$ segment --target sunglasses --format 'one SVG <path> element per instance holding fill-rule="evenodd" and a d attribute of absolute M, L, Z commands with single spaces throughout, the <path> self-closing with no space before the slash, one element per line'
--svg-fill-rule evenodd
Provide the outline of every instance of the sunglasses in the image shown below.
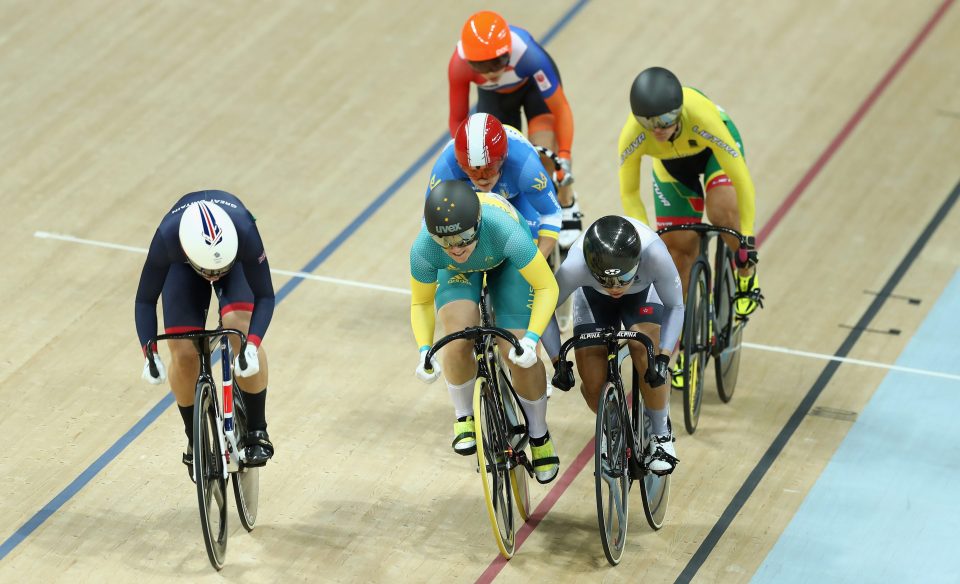
<path fill-rule="evenodd" d="M 433 240 L 444 249 L 448 249 L 454 247 L 466 247 L 475 241 L 478 236 L 478 226 L 476 226 L 454 235 L 440 236 L 442 235 L 430 234 Z"/>
<path fill-rule="evenodd" d="M 463 169 L 470 179 L 475 180 L 482 180 L 495 178 L 500 173 L 502 166 L 502 161 L 481 167 L 467 167 Z"/>
<path fill-rule="evenodd" d="M 468 61 L 468 63 L 472 69 L 478 73 L 493 73 L 501 70 L 505 68 L 509 62 L 510 58 L 510 53 L 506 53 L 493 59 L 481 61 Z"/>
<path fill-rule="evenodd" d="M 648 117 L 638 116 L 634 116 L 638 123 L 647 130 L 659 129 L 666 128 L 675 124 L 680 115 L 682 108 L 678 108 L 672 111 L 656 116 Z"/>
<path fill-rule="evenodd" d="M 639 266 L 637 266 L 630 271 L 622 274 L 618 269 L 609 269 L 601 274 L 594 274 L 594 276 L 600 283 L 603 288 L 622 288 L 630 285 L 635 277 Z"/>

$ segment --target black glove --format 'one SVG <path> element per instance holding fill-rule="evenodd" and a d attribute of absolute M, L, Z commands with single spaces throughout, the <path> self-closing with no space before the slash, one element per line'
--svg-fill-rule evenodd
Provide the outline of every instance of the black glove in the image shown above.
<path fill-rule="evenodd" d="M 657 354 L 654 360 L 653 366 L 647 368 L 644 379 L 652 387 L 658 387 L 662 385 L 666 382 L 669 371 L 669 364 L 670 356 L 663 354 Z"/>
<path fill-rule="evenodd" d="M 575 377 L 572 369 L 573 365 L 570 361 L 558 362 L 555 365 L 555 373 L 551 381 L 551 383 L 554 387 L 563 391 L 569 391 L 575 384 Z"/>

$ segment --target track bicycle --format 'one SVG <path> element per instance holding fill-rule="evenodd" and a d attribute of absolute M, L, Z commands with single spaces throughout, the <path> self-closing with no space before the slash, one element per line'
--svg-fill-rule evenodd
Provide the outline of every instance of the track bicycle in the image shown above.
<path fill-rule="evenodd" d="M 245 467 L 243 459 L 244 451 L 239 442 L 246 431 L 246 411 L 241 392 L 233 384 L 231 351 L 228 340 L 228 335 L 236 335 L 242 342 L 239 355 L 241 367 L 246 367 L 244 352 L 246 337 L 238 329 L 219 329 L 160 335 L 151 341 L 149 347 L 162 340 L 192 339 L 200 357 L 200 372 L 197 378 L 193 426 L 193 448 L 194 452 L 192 473 L 196 486 L 203 537 L 209 560 L 215 569 L 220 570 L 224 565 L 228 535 L 227 522 L 227 487 L 228 475 L 232 478 L 233 490 L 241 523 L 248 532 L 253 530 L 257 519 L 259 488 L 259 467 Z M 219 342 L 222 370 L 222 397 L 218 400 L 212 369 L 211 347 Z M 152 351 L 147 351 L 151 374 L 156 374 Z"/>
<path fill-rule="evenodd" d="M 606 558 L 611 565 L 617 565 L 621 559 L 627 536 L 630 491 L 634 481 L 638 481 L 645 514 L 650 527 L 656 530 L 662 526 L 669 497 L 671 474 L 649 470 L 646 457 L 652 435 L 643 405 L 639 375 L 632 363 L 632 400 L 626 395 L 620 371 L 621 341 L 639 341 L 646 349 L 648 365 L 654 363 L 655 349 L 649 337 L 638 331 L 616 330 L 608 327 L 600 331 L 579 334 L 567 340 L 561 347 L 557 364 L 561 377 L 566 375 L 565 369 L 573 366 L 566 358 L 567 352 L 586 340 L 601 340 L 605 343 L 608 354 L 607 380 L 600 394 L 596 420 L 595 449 L 595 478 L 597 513 L 601 541 Z"/>
<path fill-rule="evenodd" d="M 534 146 L 541 156 L 551 160 L 553 168 L 551 175 L 555 190 L 559 189 L 558 175 L 563 169 L 559 156 L 551 150 L 542 146 Z M 572 299 L 568 298 L 563 305 L 557 307 L 556 314 L 558 325 L 562 332 L 568 332 L 572 323 L 572 312 L 573 304 Z M 567 256 L 568 249 L 562 249 L 558 241 L 547 260 L 555 273 Z M 577 222 L 564 221 L 561 225 L 561 230 L 577 228 Z M 563 180 L 563 184 L 572 184 L 574 175 L 570 172 L 566 172 Z"/>
<path fill-rule="evenodd" d="M 742 334 L 749 318 L 736 316 L 735 302 L 744 295 L 738 291 L 734 253 L 718 235 L 727 234 L 737 238 L 741 246 L 746 246 L 746 238 L 733 229 L 701 223 L 671 226 L 657 230 L 659 235 L 680 231 L 692 231 L 699 235 L 699 252 L 691 268 L 685 303 L 684 323 L 680 344 L 686 370 L 683 379 L 684 424 L 688 433 L 694 433 L 697 427 L 701 410 L 703 384 L 709 359 L 714 358 L 717 389 L 721 400 L 726 403 L 732 399 L 736 387 L 741 354 Z M 709 260 L 710 242 L 715 239 L 713 272 Z"/>
<path fill-rule="evenodd" d="M 525 450 L 530 440 L 526 420 L 495 338 L 500 337 L 511 343 L 519 355 L 524 351 L 515 336 L 508 330 L 491 325 L 485 286 L 480 303 L 481 325 L 450 334 L 437 341 L 425 356 L 425 363 L 428 367 L 431 359 L 445 344 L 462 339 L 473 340 L 473 350 L 479 363 L 473 401 L 476 427 L 477 468 L 482 480 L 485 502 L 493 534 L 502 556 L 509 560 L 515 552 L 516 542 L 515 511 L 524 522 L 530 515 L 529 480 L 534 474 L 532 463 Z"/>

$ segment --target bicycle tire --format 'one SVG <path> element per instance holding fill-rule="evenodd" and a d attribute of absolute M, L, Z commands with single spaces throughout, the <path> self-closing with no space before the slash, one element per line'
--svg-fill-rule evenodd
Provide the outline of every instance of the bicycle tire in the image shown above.
<path fill-rule="evenodd" d="M 736 320 L 735 311 L 736 279 L 733 266 L 733 253 L 722 242 L 718 244 L 716 262 L 714 299 L 718 325 L 715 361 L 715 374 L 718 393 L 722 402 L 727 403 L 732 399 L 737 383 L 741 353 L 744 322 Z"/>
<path fill-rule="evenodd" d="M 621 398 L 623 392 L 618 392 L 614 384 L 608 382 L 601 391 L 597 412 L 595 439 L 595 480 L 598 526 L 603 550 L 608 562 L 615 566 L 620 562 L 626 542 L 628 524 L 630 479 L 626 432 L 627 426 L 624 419 L 626 410 Z"/>
<path fill-rule="evenodd" d="M 245 467 L 241 464 L 240 470 L 230 474 L 238 513 L 242 526 L 249 532 L 253 530 L 257 521 L 259 492 L 259 467 Z M 242 393 L 235 385 L 233 389 L 235 435 L 242 437 L 245 433 L 247 428 L 246 419 L 246 407 L 242 397 Z"/>
<path fill-rule="evenodd" d="M 502 556 L 508 560 L 513 556 L 516 543 L 513 516 L 513 495 L 507 459 L 504 454 L 509 446 L 504 421 L 487 379 L 481 377 L 476 380 L 474 395 L 474 406 L 476 426 L 476 442 L 478 469 L 483 487 L 485 503 L 493 535 Z"/>
<path fill-rule="evenodd" d="M 225 561 L 228 534 L 227 523 L 227 501 L 226 480 L 223 474 L 223 463 L 224 459 L 220 441 L 219 427 L 217 423 L 218 407 L 214 393 L 215 385 L 202 381 L 198 386 L 195 400 L 194 419 L 194 470 L 203 538 L 210 563 L 218 571 L 222 569 Z"/>
<path fill-rule="evenodd" d="M 693 434 L 697 428 L 701 411 L 704 372 L 709 358 L 710 342 L 708 303 L 710 292 L 707 281 L 709 267 L 703 259 L 699 259 L 692 265 L 688 286 L 684 322 L 683 340 L 686 369 L 683 384 L 684 424 L 688 434 Z"/>

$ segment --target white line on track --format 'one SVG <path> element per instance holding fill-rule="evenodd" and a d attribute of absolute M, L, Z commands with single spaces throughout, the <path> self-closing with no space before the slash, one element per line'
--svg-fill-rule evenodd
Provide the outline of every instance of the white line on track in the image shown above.
<path fill-rule="evenodd" d="M 840 362 L 846 364 L 865 366 L 960 381 L 960 375 L 886 364 L 878 362 L 863 360 L 759 344 L 744 342 L 742 346 L 749 349 L 786 354 L 795 356 Z M 342 285 L 401 294 L 410 295 L 410 291 L 406 289 L 322 276 L 309 273 L 276 269 L 271 269 L 272 273 L 293 277 Z M 72 236 L 41 231 L 36 231 L 33 236 L 43 239 L 51 239 L 106 248 L 145 254 L 148 250 L 144 248 L 85 239 Z"/>

